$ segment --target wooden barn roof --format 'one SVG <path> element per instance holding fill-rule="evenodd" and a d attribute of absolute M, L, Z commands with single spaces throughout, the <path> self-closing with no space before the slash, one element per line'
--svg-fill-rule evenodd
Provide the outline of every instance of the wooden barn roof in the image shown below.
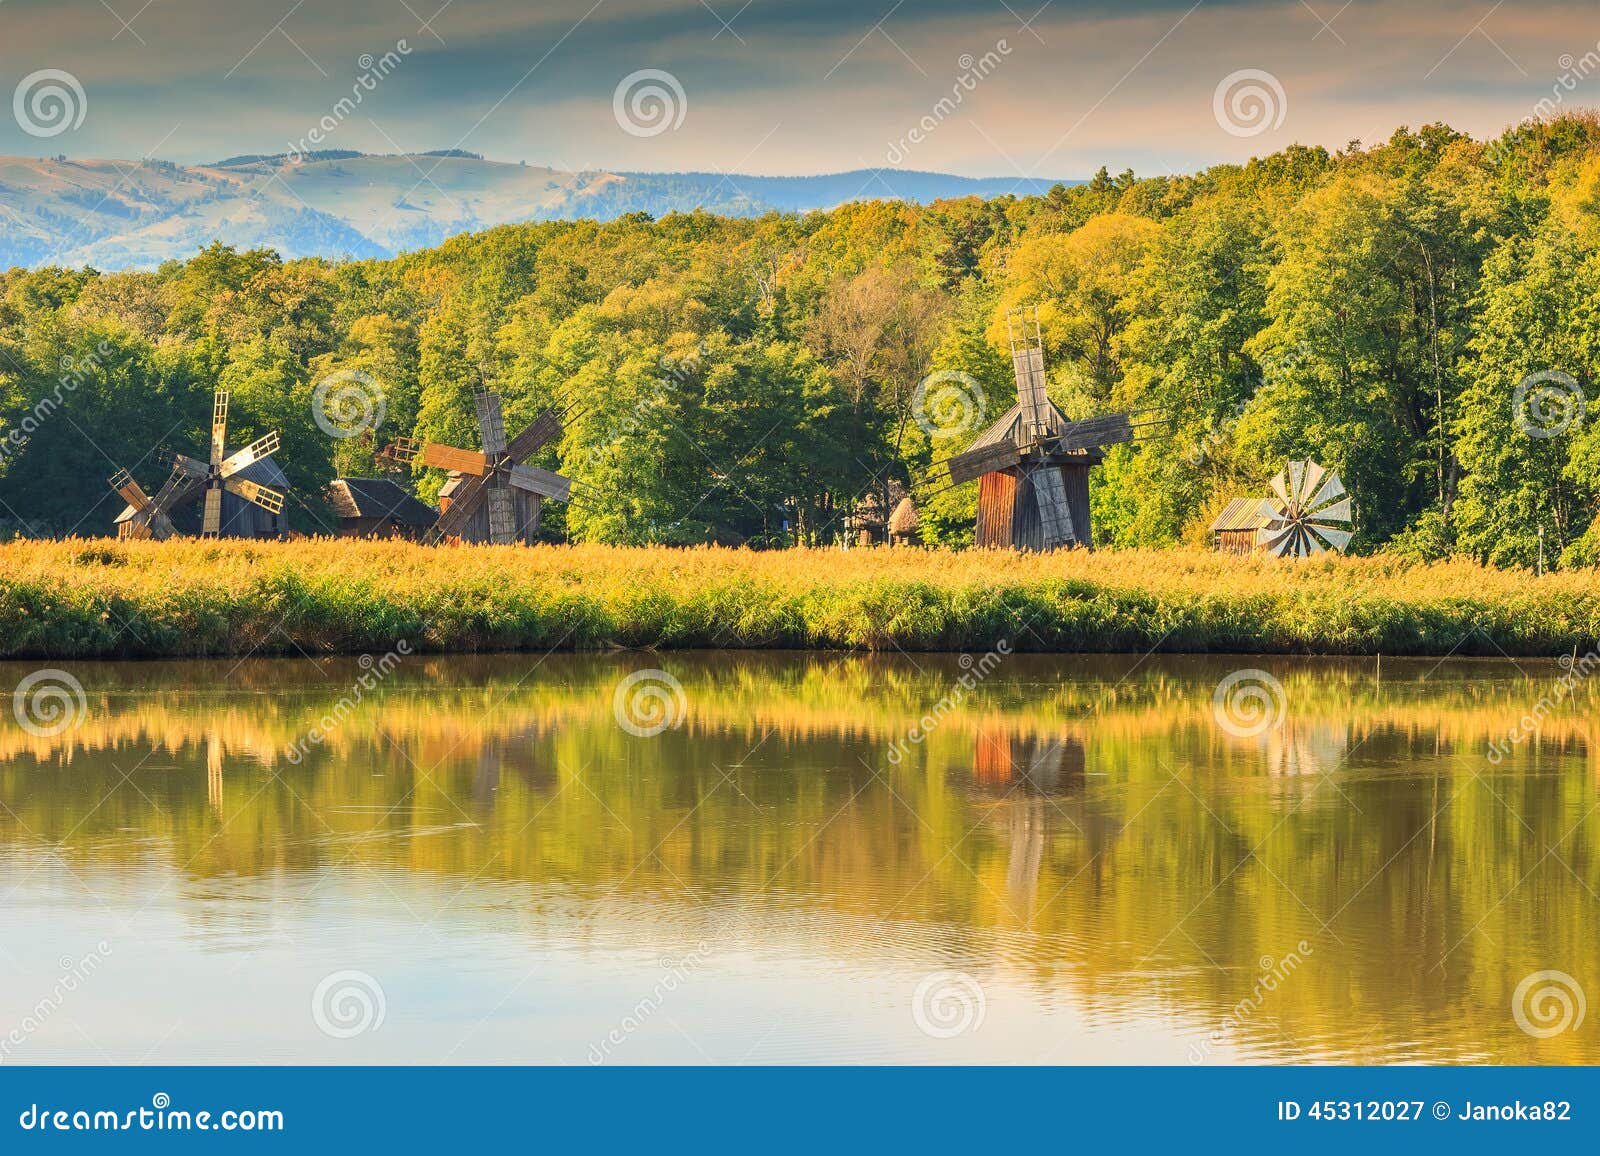
<path fill-rule="evenodd" d="M 390 519 L 403 525 L 431 526 L 437 518 L 437 512 L 414 497 L 394 480 L 386 478 L 350 478 L 337 478 L 327 487 L 326 496 L 335 513 L 341 518 L 375 518 Z"/>
<path fill-rule="evenodd" d="M 1025 441 L 1022 430 L 1023 415 L 1020 405 L 1013 405 L 987 430 L 972 443 L 968 450 L 1010 441 L 1020 444 Z M 1070 422 L 1053 402 L 1048 402 L 1042 412 L 1043 423 L 1051 434 L 1060 434 Z"/>

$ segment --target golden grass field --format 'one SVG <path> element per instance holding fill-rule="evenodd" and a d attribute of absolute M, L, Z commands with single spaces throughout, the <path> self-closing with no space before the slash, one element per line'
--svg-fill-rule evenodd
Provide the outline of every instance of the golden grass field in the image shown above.
<path fill-rule="evenodd" d="M 1551 655 L 1592 648 L 1600 631 L 1600 571 L 1574 570 L 1538 576 L 1459 561 L 1423 566 L 1387 557 L 1289 561 L 1188 551 L 1072 551 L 1043 556 L 1002 552 L 883 549 L 773 551 L 582 546 L 426 547 L 406 543 L 309 540 L 284 543 L 67 541 L 0 544 L 0 657 L 134 657 L 383 651 L 402 638 L 415 650 L 458 651 L 663 647 L 986 650 L 1003 639 L 1017 650 Z"/>

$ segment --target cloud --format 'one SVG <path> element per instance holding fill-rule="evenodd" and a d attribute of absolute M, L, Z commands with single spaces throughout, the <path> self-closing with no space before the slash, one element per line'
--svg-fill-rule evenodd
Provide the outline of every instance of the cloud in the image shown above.
<path fill-rule="evenodd" d="M 44 142 L 0 116 L 0 152 L 208 160 L 243 152 L 283 150 L 320 122 L 359 81 L 362 58 L 407 46 L 403 62 L 328 134 L 326 146 L 375 151 L 459 147 L 506 159 L 624 169 L 812 172 L 880 165 L 914 129 L 921 137 L 905 154 L 905 166 L 989 175 L 1083 176 L 1099 167 L 1184 171 L 1300 142 L 1337 146 L 1439 118 L 1483 135 L 1518 120 L 1551 87 L 1562 53 L 1584 54 L 1600 39 L 1600 20 L 1589 6 L 1563 2 L 1528 9 L 1439 0 L 1402 7 L 1368 0 L 1213 2 L 1052 3 L 1036 13 L 1040 0 L 802 0 L 549 0 L 536 6 L 504 0 L 275 0 L 229 7 L 200 0 L 156 0 L 137 16 L 139 0 L 107 0 L 131 22 L 130 30 L 99 0 L 8 0 L 0 6 L 0 96 L 39 67 L 68 69 L 83 82 L 90 106 L 82 128 Z M 689 104 L 681 129 L 650 137 L 627 134 L 612 117 L 612 92 L 623 77 L 640 68 L 664 68 L 680 80 Z M 1281 126 L 1254 137 L 1230 136 L 1213 117 L 1212 95 L 1222 76 L 1246 68 L 1270 71 L 1281 83 L 1289 105 Z M 980 59 L 1005 43 L 1001 63 L 953 101 L 969 58 Z"/>

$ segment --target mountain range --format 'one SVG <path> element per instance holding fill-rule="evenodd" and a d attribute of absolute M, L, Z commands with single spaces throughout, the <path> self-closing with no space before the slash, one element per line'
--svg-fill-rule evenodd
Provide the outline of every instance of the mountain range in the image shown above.
<path fill-rule="evenodd" d="M 535 165 L 498 162 L 457 150 L 396 156 L 324 151 L 299 158 L 249 155 L 198 166 L 169 162 L 0 157 L 0 266 L 91 266 L 104 270 L 153 267 L 168 259 L 185 259 L 216 239 L 240 248 L 271 247 L 286 257 L 381 258 L 438 244 L 450 236 L 512 222 L 589 218 L 605 220 L 636 211 L 659 215 L 698 209 L 734 217 L 825 209 L 855 200 L 894 199 L 923 203 L 951 197 L 1040 194 L 1059 182 L 1024 178 L 975 178 L 893 169 L 795 177 L 702 173 L 569 172 Z"/>

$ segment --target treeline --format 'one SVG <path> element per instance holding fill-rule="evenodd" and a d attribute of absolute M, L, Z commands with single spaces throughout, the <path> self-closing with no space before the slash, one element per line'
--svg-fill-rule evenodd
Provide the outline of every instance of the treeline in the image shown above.
<path fill-rule="evenodd" d="M 974 487 L 938 491 L 934 469 L 1014 402 L 1004 319 L 1015 305 L 1037 303 L 1054 398 L 1071 417 L 1119 409 L 1161 409 L 1173 420 L 1165 436 L 1114 450 L 1096 479 L 1097 534 L 1109 545 L 1157 545 L 1198 540 L 1221 503 L 1263 487 L 1288 457 L 1311 457 L 1341 472 L 1357 503 L 1357 548 L 1435 558 L 1460 553 L 1501 564 L 1590 564 L 1600 558 L 1600 433 L 1588 412 L 1600 367 L 1600 119 L 1585 114 L 1523 127 L 1485 144 L 1438 124 L 1334 153 L 1307 146 L 1185 177 L 1109 176 L 1040 197 L 851 205 L 826 213 L 730 219 L 697 214 L 506 226 L 385 262 L 290 261 L 218 245 L 149 274 L 51 268 L 0 274 L 0 515 L 12 533 L 105 533 L 119 507 L 104 478 L 122 465 L 152 486 L 164 475 L 150 448 L 204 449 L 213 387 L 230 388 L 235 442 L 276 427 L 285 441 L 278 458 L 297 490 L 296 529 L 331 525 L 317 495 L 334 474 L 375 474 L 374 450 L 401 433 L 474 446 L 473 385 L 500 390 L 513 429 L 550 404 L 571 409 L 565 437 L 536 462 L 578 478 L 585 500 L 552 510 L 543 530 L 554 539 L 619 543 L 830 543 L 861 503 L 899 481 L 919 495 L 926 540 L 970 542 Z M 315 384 L 340 371 L 380 392 L 385 421 L 375 437 L 330 438 L 312 418 Z M 443 479 L 425 474 L 411 480 L 430 499 Z"/>

